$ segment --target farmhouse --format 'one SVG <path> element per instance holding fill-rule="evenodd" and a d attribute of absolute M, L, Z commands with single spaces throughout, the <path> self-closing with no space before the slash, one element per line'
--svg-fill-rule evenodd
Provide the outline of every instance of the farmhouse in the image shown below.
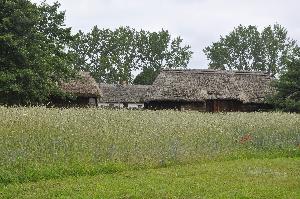
<path fill-rule="evenodd" d="M 259 72 L 239 71 L 206 70 L 200 69 L 191 69 L 189 70 L 164 70 L 160 73 L 150 89 L 146 99 L 146 107 L 150 109 L 167 109 L 190 110 L 207 111 L 211 112 L 228 111 L 251 111 L 264 110 L 272 107 L 264 102 L 266 96 L 272 94 L 273 90 L 270 85 L 272 78 L 266 73 Z"/>
<path fill-rule="evenodd" d="M 79 78 L 75 80 L 71 80 L 70 82 L 62 82 L 60 86 L 63 91 L 74 96 L 74 99 L 55 99 L 53 100 L 55 105 L 62 106 L 97 106 L 97 99 L 100 97 L 101 93 L 99 87 L 94 78 L 90 76 L 91 75 L 87 72 L 80 72 L 79 74 Z"/>
<path fill-rule="evenodd" d="M 144 98 L 146 94 L 149 87 L 149 86 L 142 85 L 112 84 L 107 84 L 101 83 L 100 85 L 100 89 L 102 93 L 101 98 L 100 96 L 98 105 L 101 107 L 111 107 L 137 109 L 144 108 Z"/>

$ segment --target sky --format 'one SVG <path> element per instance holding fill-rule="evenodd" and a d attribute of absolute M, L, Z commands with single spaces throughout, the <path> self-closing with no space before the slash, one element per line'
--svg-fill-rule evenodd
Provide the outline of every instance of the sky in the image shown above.
<path fill-rule="evenodd" d="M 66 25 L 72 28 L 74 32 L 81 30 L 88 33 L 95 24 L 100 28 L 107 28 L 114 29 L 120 26 L 129 26 L 138 30 L 142 29 L 152 31 L 168 30 L 173 37 L 178 36 L 182 38 L 185 45 L 190 45 L 194 54 L 187 68 L 207 68 L 209 62 L 203 52 L 204 48 L 219 40 L 221 34 L 224 36 L 240 24 L 245 25 L 255 25 L 260 29 L 266 26 L 278 23 L 287 29 L 290 37 L 295 40 L 300 41 L 300 10 L 300 0 L 57 0 L 61 5 L 61 10 L 66 10 Z M 51 4 L 55 0 L 46 0 L 46 2 Z M 41 0 L 32 0 L 32 2 L 39 3 Z"/>

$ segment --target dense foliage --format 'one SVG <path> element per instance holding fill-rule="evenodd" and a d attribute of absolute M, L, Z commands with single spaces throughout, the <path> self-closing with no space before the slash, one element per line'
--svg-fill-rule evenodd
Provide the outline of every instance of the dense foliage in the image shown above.
<path fill-rule="evenodd" d="M 188 63 L 192 53 L 189 46 L 182 46 L 182 39 L 178 37 L 172 40 L 168 31 L 163 30 L 159 32 L 137 31 L 128 27 L 120 27 L 115 30 L 103 29 L 98 29 L 96 25 L 89 33 L 84 33 L 80 31 L 76 35 L 71 35 L 71 28 L 66 27 L 64 23 L 65 19 L 65 13 L 58 10 L 61 4 L 57 3 L 50 5 L 45 2 L 36 5 L 28 0 L 0 0 L 0 104 L 18 104 L 22 105 L 33 104 L 39 104 L 47 102 L 51 96 L 63 95 L 57 84 L 62 81 L 66 81 L 70 78 L 74 78 L 75 72 L 80 70 L 90 72 L 98 82 L 114 83 L 133 82 L 133 71 L 141 71 L 141 73 L 134 83 L 147 84 L 151 84 L 160 70 L 164 68 L 171 68 L 186 67 Z"/>
<path fill-rule="evenodd" d="M 145 67 L 135 78 L 133 82 L 133 84 L 140 85 L 151 85 L 154 81 L 158 75 L 160 73 L 161 69 L 157 69 L 150 67 Z"/>
<path fill-rule="evenodd" d="M 300 48 L 298 48 L 296 53 L 294 53 L 298 56 L 286 62 L 288 63 L 287 64 L 286 70 L 283 71 L 278 81 L 275 82 L 276 94 L 272 97 L 270 98 L 270 102 L 274 104 L 277 108 L 285 110 L 285 111 L 300 112 Z"/>
<path fill-rule="evenodd" d="M 205 48 L 204 52 L 209 60 L 209 67 L 215 69 L 230 69 L 254 71 L 264 71 L 268 72 L 273 76 L 280 73 L 286 66 L 286 60 L 294 56 L 294 51 L 297 46 L 295 41 L 289 38 L 287 30 L 283 27 L 277 24 L 273 26 L 266 26 L 260 33 L 256 26 L 247 26 L 247 27 L 240 25 L 227 35 L 224 37 L 221 36 L 220 40 Z"/>
<path fill-rule="evenodd" d="M 190 60 L 192 53 L 190 50 L 190 46 L 182 46 L 183 40 L 179 37 L 172 39 L 168 31 L 163 30 L 158 32 L 140 31 L 127 27 L 120 27 L 115 30 L 105 29 L 100 29 L 96 26 L 88 33 L 84 33 L 80 31 L 75 37 L 70 50 L 75 58 L 75 68 L 81 70 L 90 72 L 98 82 L 115 83 L 119 83 L 123 82 L 132 83 L 133 79 L 133 71 L 142 71 L 138 78 L 134 80 L 134 83 L 139 84 L 151 84 L 160 70 L 166 68 L 185 68 Z"/>
<path fill-rule="evenodd" d="M 58 94 L 57 81 L 73 76 L 72 70 L 70 67 L 70 60 L 65 50 L 71 39 L 70 28 L 66 28 L 64 24 L 65 13 L 58 11 L 59 6 L 58 2 L 51 5 L 44 3 L 40 5 L 34 4 L 27 0 L 0 0 L 0 93 L 0 103 L 17 104 L 32 104 L 46 102 L 50 95 Z"/>

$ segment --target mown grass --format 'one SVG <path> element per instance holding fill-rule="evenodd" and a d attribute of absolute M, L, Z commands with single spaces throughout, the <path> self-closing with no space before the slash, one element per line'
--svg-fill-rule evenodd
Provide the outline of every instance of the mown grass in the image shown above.
<path fill-rule="evenodd" d="M 208 162 L 221 162 L 232 160 L 244 160 L 254 158 L 295 158 L 300 157 L 300 115 L 284 113 L 220 113 L 216 114 L 193 112 L 161 111 L 140 111 L 93 109 L 49 109 L 41 107 L 24 108 L 26 107 L 14 108 L 0 107 L 0 182 L 3 186 L 14 187 L 14 183 L 30 183 L 47 180 L 62 179 L 68 177 L 111 175 L 127 172 L 142 172 L 146 169 L 167 167 L 172 165 L 201 164 Z"/>
<path fill-rule="evenodd" d="M 0 187 L 0 197 L 5 198 L 77 198 L 214 198 L 265 198 L 292 199 L 300 198 L 300 158 L 279 158 L 277 159 L 265 159 L 259 160 L 255 159 L 224 161 L 220 162 L 210 161 L 208 163 L 180 165 L 164 168 L 126 171 L 113 174 L 101 174 L 93 176 L 69 177 L 62 179 L 54 179 L 45 181 L 11 184 L 4 187 Z"/>

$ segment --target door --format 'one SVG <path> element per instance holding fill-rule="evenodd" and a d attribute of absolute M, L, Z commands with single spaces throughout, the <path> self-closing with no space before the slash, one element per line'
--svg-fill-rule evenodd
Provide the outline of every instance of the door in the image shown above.
<path fill-rule="evenodd" d="M 211 112 L 218 112 L 222 111 L 222 101 L 218 100 L 210 100 L 206 101 L 206 111 Z"/>
<path fill-rule="evenodd" d="M 219 106 L 221 106 L 221 102 L 218 100 L 214 100 L 213 103 L 213 112 L 219 112 L 221 107 Z"/>

